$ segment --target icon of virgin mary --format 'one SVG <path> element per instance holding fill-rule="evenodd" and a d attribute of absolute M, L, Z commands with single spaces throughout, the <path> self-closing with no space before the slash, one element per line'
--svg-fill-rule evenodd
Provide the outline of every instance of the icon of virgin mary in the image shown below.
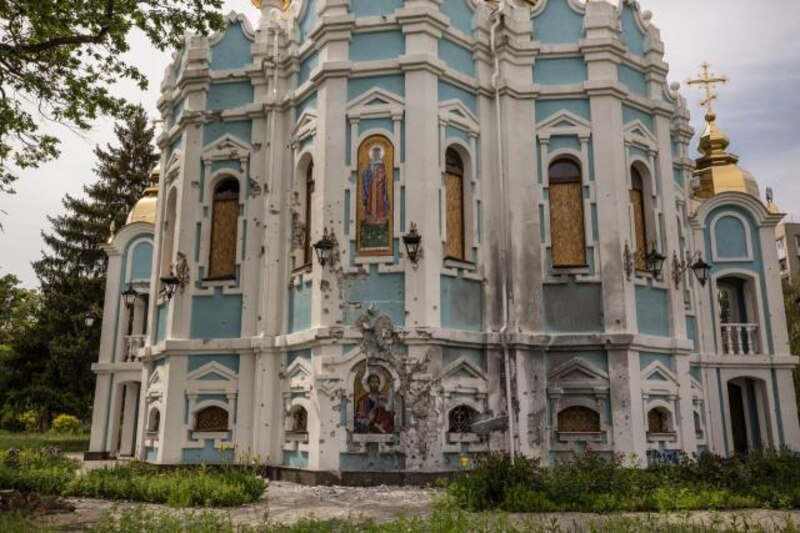
<path fill-rule="evenodd" d="M 370 149 L 370 160 L 363 172 L 363 180 L 362 199 L 366 224 L 387 224 L 390 206 L 387 184 L 387 178 L 386 165 L 384 159 L 384 151 L 380 146 L 376 145 Z"/>

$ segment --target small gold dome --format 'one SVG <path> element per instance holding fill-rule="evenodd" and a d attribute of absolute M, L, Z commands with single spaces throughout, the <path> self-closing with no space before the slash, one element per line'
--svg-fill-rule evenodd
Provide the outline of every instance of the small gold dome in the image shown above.
<path fill-rule="evenodd" d="M 703 155 L 696 160 L 696 168 L 694 175 L 699 178 L 700 188 L 694 193 L 697 198 L 709 198 L 717 194 L 728 191 L 735 191 L 745 193 L 760 199 L 760 195 L 758 185 L 754 177 L 746 170 L 737 165 L 739 157 L 727 151 L 730 141 L 728 137 L 722 132 L 715 122 L 716 114 L 711 113 L 706 116 L 707 126 L 699 142 L 698 149 Z"/>
<path fill-rule="evenodd" d="M 152 185 L 146 188 L 141 199 L 139 199 L 130 212 L 126 220 L 126 224 L 131 224 L 137 222 L 145 222 L 154 224 L 157 210 L 158 184 L 160 176 L 160 170 L 156 166 L 151 173 L 151 181 Z"/>
<path fill-rule="evenodd" d="M 281 8 L 284 11 L 289 8 L 290 4 L 291 4 L 291 0 L 283 0 L 283 4 Z M 259 9 L 261 8 L 262 0 L 251 0 L 251 2 L 255 7 Z"/>

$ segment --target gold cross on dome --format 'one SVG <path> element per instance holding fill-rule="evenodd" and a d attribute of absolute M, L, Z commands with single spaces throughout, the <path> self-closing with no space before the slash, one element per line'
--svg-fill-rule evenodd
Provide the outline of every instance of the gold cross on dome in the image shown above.
<path fill-rule="evenodd" d="M 708 62 L 704 62 L 701 66 L 702 70 L 700 77 L 687 80 L 688 85 L 702 86 L 705 92 L 705 96 L 699 104 L 706 108 L 707 115 L 713 115 L 713 102 L 718 98 L 718 94 L 714 90 L 715 86 L 719 84 L 726 84 L 730 79 L 726 76 L 717 76 L 711 72 L 711 66 Z"/>

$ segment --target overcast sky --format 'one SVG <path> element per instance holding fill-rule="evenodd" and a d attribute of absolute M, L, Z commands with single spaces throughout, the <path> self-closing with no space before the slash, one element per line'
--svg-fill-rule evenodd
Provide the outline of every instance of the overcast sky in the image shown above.
<path fill-rule="evenodd" d="M 800 27 L 800 2 L 792 0 L 641 0 L 642 8 L 653 12 L 653 23 L 660 28 L 666 49 L 666 59 L 671 68 L 670 81 L 683 83 L 682 91 L 692 105 L 692 125 L 699 132 L 703 128 L 702 113 L 696 105 L 700 97 L 699 90 L 685 87 L 684 80 L 697 74 L 702 61 L 708 60 L 716 73 L 728 75 L 732 82 L 719 90 L 720 99 L 717 105 L 718 124 L 732 139 L 731 150 L 741 156 L 741 164 L 755 175 L 763 192 L 767 186 L 774 187 L 776 202 L 786 212 L 800 215 L 800 180 L 796 174 L 800 166 L 800 145 L 795 125 L 800 124 Z M 7 211 L 2 220 L 5 230 L 0 235 L 0 275 L 9 272 L 16 274 L 30 288 L 38 285 L 30 263 L 40 257 L 43 246 L 40 231 L 50 229 L 46 216 L 62 212 L 61 199 L 67 194 L 80 195 L 83 185 L 93 180 L 93 146 L 111 141 L 113 122 L 100 119 L 91 131 L 79 136 L 63 128 L 52 127 L 62 138 L 62 157 L 37 170 L 24 172 L 16 185 L 17 195 L 0 197 L 0 210 Z M 168 54 L 158 52 L 143 38 L 134 35 L 130 59 L 151 78 L 150 88 L 144 93 L 131 84 L 119 85 L 118 90 L 132 101 L 140 102 L 156 117 L 156 102 L 163 71 L 169 59 Z M 225 8 L 245 11 L 254 22 L 257 14 L 249 0 L 228 0 Z"/>

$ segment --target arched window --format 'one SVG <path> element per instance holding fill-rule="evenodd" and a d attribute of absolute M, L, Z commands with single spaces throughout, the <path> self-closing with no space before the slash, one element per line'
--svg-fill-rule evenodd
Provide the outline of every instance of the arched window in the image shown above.
<path fill-rule="evenodd" d="M 464 167 L 462 159 L 456 150 L 449 147 L 446 151 L 445 195 L 446 201 L 446 228 L 445 257 L 464 261 L 465 257 L 465 232 L 464 227 L 465 223 L 464 210 Z"/>
<path fill-rule="evenodd" d="M 147 434 L 158 434 L 160 427 L 160 410 L 157 408 L 152 408 L 149 413 L 148 419 L 147 430 Z"/>
<path fill-rule="evenodd" d="M 696 411 L 693 413 L 694 417 L 694 423 L 696 435 L 700 438 L 702 438 L 703 432 L 702 423 L 700 414 Z"/>
<path fill-rule="evenodd" d="M 235 277 L 239 206 L 239 181 L 230 177 L 221 181 L 214 190 L 210 250 L 210 254 L 208 279 L 229 279 Z"/>
<path fill-rule="evenodd" d="M 308 417 L 307 410 L 301 406 L 294 406 L 291 411 L 291 432 L 296 433 L 307 433 L 308 421 Z"/>
<path fill-rule="evenodd" d="M 172 188 L 169 193 L 162 232 L 162 243 L 161 247 L 162 251 L 160 272 L 161 276 L 168 276 L 170 272 L 173 259 L 174 243 L 176 224 L 176 214 L 177 192 L 175 188 Z"/>
<path fill-rule="evenodd" d="M 478 412 L 471 407 L 464 405 L 460 405 L 450 410 L 448 418 L 449 423 L 448 432 L 451 433 L 472 433 L 471 425 L 477 420 Z"/>
<path fill-rule="evenodd" d="M 549 188 L 550 228 L 553 267 L 586 267 L 585 234 L 582 179 L 580 167 L 572 159 L 562 158 L 552 163 L 549 168 L 548 180 Z"/>
<path fill-rule="evenodd" d="M 636 166 L 631 166 L 631 180 L 630 201 L 632 206 L 636 257 L 636 268 L 640 270 L 647 270 L 647 265 L 646 257 L 648 252 L 647 247 L 647 229 L 645 213 L 645 205 L 644 182 L 640 173 Z"/>
<path fill-rule="evenodd" d="M 195 416 L 195 426 L 194 430 L 198 432 L 216 432 L 228 430 L 228 419 L 229 415 L 227 410 L 217 406 L 209 406 L 198 411 Z"/>
<path fill-rule="evenodd" d="M 573 406 L 564 409 L 559 412 L 557 417 L 558 431 L 568 433 L 592 433 L 601 431 L 600 416 L 598 412 L 590 408 L 582 406 Z"/>
<path fill-rule="evenodd" d="M 315 185 L 313 177 L 313 161 L 307 167 L 305 182 L 305 213 L 303 231 L 304 242 L 303 255 L 303 266 L 308 266 L 312 265 L 312 259 L 313 255 L 311 239 L 312 217 L 312 201 Z"/>
<path fill-rule="evenodd" d="M 647 415 L 648 429 L 648 433 L 655 434 L 664 434 L 672 432 L 670 421 L 670 413 L 665 409 L 661 407 L 657 407 L 650 410 Z"/>

